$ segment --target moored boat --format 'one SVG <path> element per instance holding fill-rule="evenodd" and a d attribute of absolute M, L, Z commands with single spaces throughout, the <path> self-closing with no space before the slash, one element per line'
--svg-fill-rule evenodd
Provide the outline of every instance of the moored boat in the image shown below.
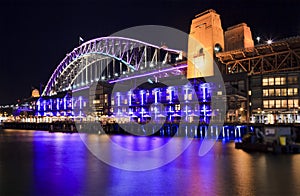
<path fill-rule="evenodd" d="M 235 143 L 235 149 L 241 149 L 245 151 L 271 152 L 276 153 L 300 153 L 300 143 L 296 143 L 297 136 L 295 132 L 291 127 L 287 127 L 275 126 L 273 127 L 255 128 L 253 132 L 249 132 L 243 137 L 242 142 Z"/>

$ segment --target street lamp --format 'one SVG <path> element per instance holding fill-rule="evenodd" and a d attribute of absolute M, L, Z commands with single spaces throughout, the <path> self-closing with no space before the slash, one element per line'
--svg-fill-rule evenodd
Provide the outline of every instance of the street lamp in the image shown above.
<path fill-rule="evenodd" d="M 261 38 L 259 36 L 257 37 L 256 38 L 257 42 L 259 45 Z"/>
<path fill-rule="evenodd" d="M 268 41 L 267 39 L 267 44 L 269 44 L 269 45 L 273 43 L 273 42 L 270 38 Z"/>

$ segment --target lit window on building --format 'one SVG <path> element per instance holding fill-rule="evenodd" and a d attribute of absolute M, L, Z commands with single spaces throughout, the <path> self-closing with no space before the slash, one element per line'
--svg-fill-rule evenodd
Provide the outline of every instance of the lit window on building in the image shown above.
<path fill-rule="evenodd" d="M 285 85 L 286 81 L 285 77 L 276 77 L 275 80 L 275 85 Z"/>
<path fill-rule="evenodd" d="M 275 89 L 275 95 L 277 96 L 281 96 L 281 89 Z"/>
<path fill-rule="evenodd" d="M 281 79 L 281 85 L 285 85 L 286 83 L 286 78 L 284 77 L 279 78 Z"/>
<path fill-rule="evenodd" d="M 269 100 L 269 108 L 274 108 L 275 104 L 275 101 L 273 100 Z"/>
<path fill-rule="evenodd" d="M 281 100 L 282 102 L 282 108 L 286 108 L 287 106 L 287 100 Z"/>
<path fill-rule="evenodd" d="M 269 84 L 270 86 L 274 85 L 274 77 L 273 79 L 272 77 L 268 79 Z"/>
<path fill-rule="evenodd" d="M 274 89 L 269 89 L 269 96 L 274 96 Z"/>
<path fill-rule="evenodd" d="M 294 95 L 298 95 L 298 88 L 294 88 Z"/>
<path fill-rule="evenodd" d="M 297 108 L 299 107 L 299 100 L 295 99 L 294 102 L 294 107 Z"/>
<path fill-rule="evenodd" d="M 281 100 L 276 100 L 276 108 L 281 108 Z"/>
<path fill-rule="evenodd" d="M 269 108 L 269 101 L 268 100 L 264 100 L 263 103 L 263 107 L 265 108 Z"/>
<path fill-rule="evenodd" d="M 175 105 L 175 111 L 180 111 L 180 104 L 176 104 L 178 105 Z"/>
<path fill-rule="evenodd" d="M 100 102 L 100 100 L 93 100 L 93 104 L 99 104 Z"/>
<path fill-rule="evenodd" d="M 263 86 L 268 86 L 268 78 L 263 78 Z"/>
<path fill-rule="evenodd" d="M 288 88 L 288 96 L 291 96 L 298 95 L 298 88 Z"/>
<path fill-rule="evenodd" d="M 184 94 L 184 100 L 188 100 L 186 99 L 188 98 L 186 94 Z"/>
<path fill-rule="evenodd" d="M 293 94 L 293 88 L 288 88 L 288 96 L 292 96 Z"/>
<path fill-rule="evenodd" d="M 124 99 L 124 104 L 128 104 L 128 100 L 126 99 Z"/>
<path fill-rule="evenodd" d="M 268 89 L 264 89 L 263 92 L 263 96 L 265 97 L 269 96 L 268 90 L 269 91 Z"/>
<path fill-rule="evenodd" d="M 289 108 L 293 108 L 294 104 L 293 105 L 293 100 L 289 99 L 291 100 L 288 100 L 288 106 Z"/>
<path fill-rule="evenodd" d="M 293 100 L 289 100 L 289 102 L 286 101 L 288 100 L 264 100 L 263 103 L 264 108 L 287 108 L 287 103 L 289 103 L 289 107 L 293 107 L 291 106 L 295 105 L 296 102 L 293 102 Z M 298 106 L 293 106 L 296 107 Z"/>
<path fill-rule="evenodd" d="M 275 85 L 280 85 L 280 77 L 276 77 L 275 80 Z"/>
<path fill-rule="evenodd" d="M 287 90 L 285 89 L 281 89 L 281 96 L 286 96 L 287 94 Z"/>

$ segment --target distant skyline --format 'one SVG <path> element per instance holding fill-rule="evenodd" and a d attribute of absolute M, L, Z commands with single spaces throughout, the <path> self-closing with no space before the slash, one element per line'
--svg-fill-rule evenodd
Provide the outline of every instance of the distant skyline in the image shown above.
<path fill-rule="evenodd" d="M 220 15 L 224 32 L 230 26 L 245 22 L 251 29 L 253 38 L 260 36 L 264 40 L 271 39 L 275 40 L 300 35 L 300 0 L 294 0 L 171 0 L 153 0 L 149 1 L 127 0 L 80 0 L 1 0 L 0 5 L 0 34 L 1 38 L 0 57 L 0 105 L 16 103 L 18 99 L 30 97 L 31 87 L 39 88 L 40 84 L 46 84 L 55 68 L 64 57 L 68 53 L 78 46 L 79 36 L 86 41 L 98 37 L 107 36 L 123 29 L 140 25 L 162 25 L 176 28 L 188 33 L 191 22 L 195 15 L 209 9 L 214 9 Z"/>

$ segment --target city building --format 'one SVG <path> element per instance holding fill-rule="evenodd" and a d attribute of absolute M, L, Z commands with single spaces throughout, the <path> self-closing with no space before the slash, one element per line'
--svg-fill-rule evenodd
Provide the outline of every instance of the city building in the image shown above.
<path fill-rule="evenodd" d="M 253 123 L 300 123 L 299 102 L 300 97 L 299 95 L 300 51 L 300 37 L 292 37 L 285 39 L 257 45 L 254 47 L 243 48 L 231 51 L 227 51 L 216 55 L 219 66 L 224 76 L 227 88 L 227 95 L 229 98 L 229 108 L 228 117 L 230 121 L 234 121 L 240 118 Z"/>

